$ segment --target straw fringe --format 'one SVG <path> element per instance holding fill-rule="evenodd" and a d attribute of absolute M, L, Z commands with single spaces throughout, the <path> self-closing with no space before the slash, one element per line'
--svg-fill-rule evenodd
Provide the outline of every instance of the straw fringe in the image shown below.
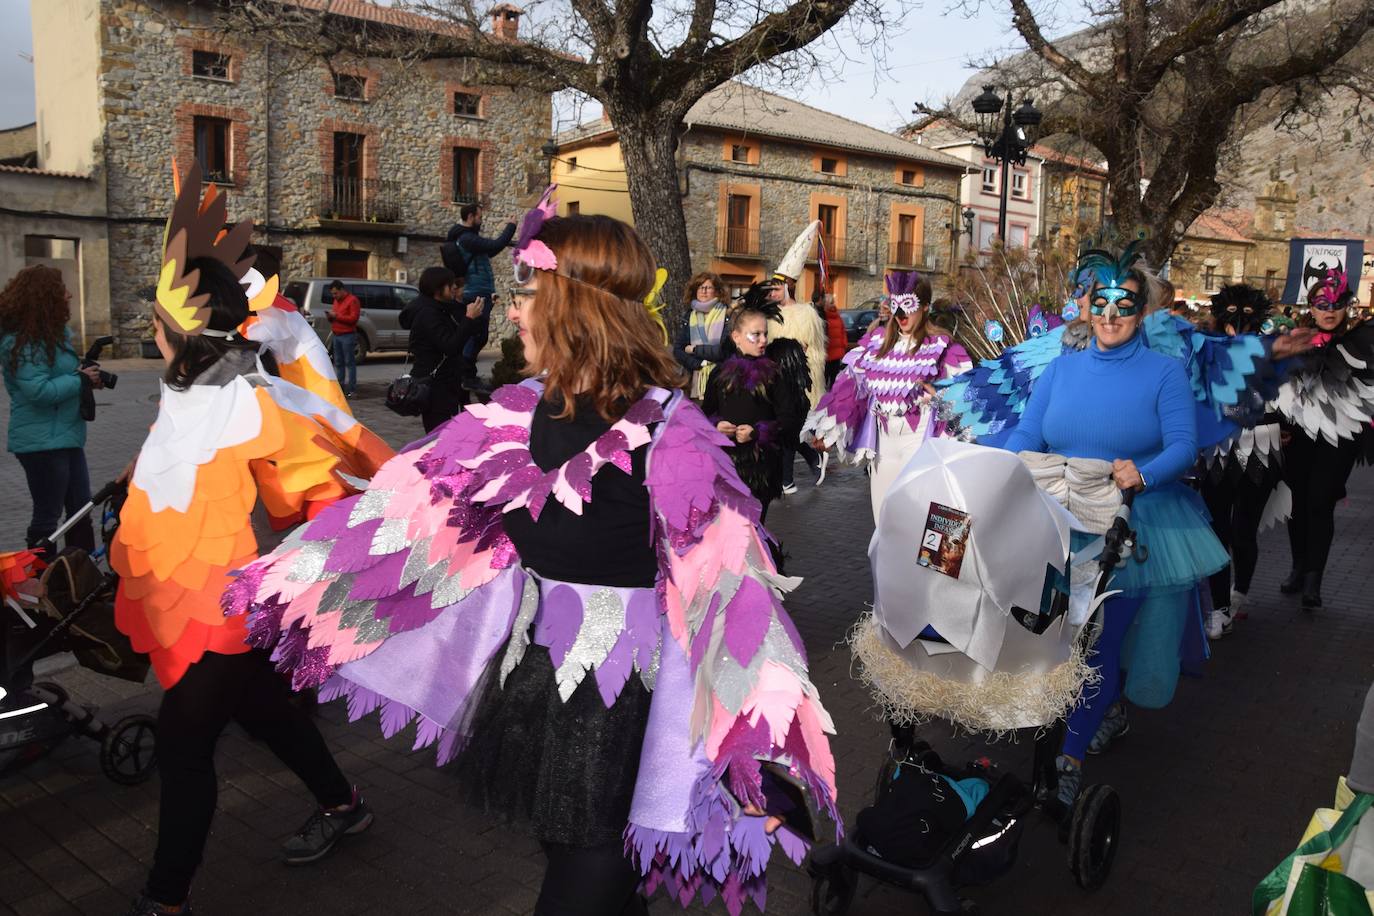
<path fill-rule="evenodd" d="M 994 672 L 980 684 L 951 680 L 917 669 L 883 642 L 880 625 L 871 612 L 863 615 L 847 635 L 847 642 L 859 666 L 859 678 L 868 686 L 887 719 L 897 725 L 922 725 L 933 719 L 944 719 L 970 731 L 991 732 L 1000 738 L 1029 720 L 1044 725 L 1066 715 L 1079 701 L 1085 689 L 1100 682 L 1100 671 L 1086 663 L 1081 649 L 1075 644 L 1069 659 L 1045 673 Z"/>

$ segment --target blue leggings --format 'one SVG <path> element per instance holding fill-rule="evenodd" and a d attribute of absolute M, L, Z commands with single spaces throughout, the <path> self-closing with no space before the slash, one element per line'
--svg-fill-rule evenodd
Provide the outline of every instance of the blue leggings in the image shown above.
<path fill-rule="evenodd" d="M 1118 596 L 1107 601 L 1103 609 L 1103 629 L 1097 640 L 1091 660 L 1102 676 L 1098 685 L 1086 689 L 1084 702 L 1069 715 L 1062 754 L 1080 760 L 1084 758 L 1088 746 L 1104 719 L 1110 706 L 1121 696 L 1123 682 L 1122 651 L 1127 635 L 1144 600 L 1141 596 Z"/>

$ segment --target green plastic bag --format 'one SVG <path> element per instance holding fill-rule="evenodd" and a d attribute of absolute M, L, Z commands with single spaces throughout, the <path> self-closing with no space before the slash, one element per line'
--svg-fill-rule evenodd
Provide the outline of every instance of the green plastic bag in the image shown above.
<path fill-rule="evenodd" d="M 1349 877 L 1307 863 L 1303 868 L 1289 901 L 1287 916 L 1372 916 L 1365 888 Z"/>
<path fill-rule="evenodd" d="M 1361 793 L 1357 795 L 1330 827 L 1311 836 L 1261 881 L 1252 895 L 1252 916 L 1264 916 L 1275 911 L 1270 908 L 1287 897 L 1288 907 L 1277 911 L 1291 916 L 1372 916 L 1365 889 L 1355 881 L 1341 874 L 1321 867 L 1321 863 L 1348 843 L 1361 819 L 1374 803 L 1374 795 Z M 1297 865 L 1302 866 L 1290 893 L 1289 888 Z M 1353 907 L 1342 902 L 1348 899 L 1356 901 Z"/>

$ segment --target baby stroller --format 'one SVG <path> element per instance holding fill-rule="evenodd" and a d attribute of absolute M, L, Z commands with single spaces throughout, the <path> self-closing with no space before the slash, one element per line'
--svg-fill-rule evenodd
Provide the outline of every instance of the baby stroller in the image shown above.
<path fill-rule="evenodd" d="M 101 543 L 93 555 L 76 548 L 63 549 L 35 576 L 41 564 L 30 554 L 16 554 L 20 568 L 10 570 L 12 586 L 5 589 L 3 617 L 0 621 L 0 777 L 7 776 L 52 751 L 71 735 L 83 735 L 99 743 L 102 772 L 115 783 L 133 785 L 148 779 L 156 765 L 156 719 L 147 715 L 128 715 L 111 725 L 99 719 L 96 708 L 74 703 L 60 684 L 33 681 L 36 661 L 61 652 L 72 651 L 83 668 L 142 684 L 149 666 L 146 656 L 134 652 L 127 639 L 114 626 L 113 604 L 118 578 L 107 566 L 107 549 L 118 523 L 118 513 L 127 488 L 114 481 L 95 494 L 89 502 L 37 548 L 52 556 L 56 542 L 77 522 L 99 510 Z"/>
<path fill-rule="evenodd" d="M 818 916 L 839 916 L 850 909 L 862 874 L 923 896 L 936 916 L 976 913 L 977 905 L 959 896 L 958 888 L 989 883 L 1008 871 L 1016 861 L 1019 842 L 1030 815 L 1037 810 L 1057 822 L 1059 841 L 1068 845 L 1068 865 L 1076 883 L 1087 891 L 1100 887 L 1109 875 L 1120 839 L 1121 801 L 1113 787 L 1103 784 L 1085 784 L 1071 809 L 1058 802 L 1055 760 L 1064 737 L 1066 710 L 1061 698 L 1046 706 L 1024 705 L 1013 715 L 997 712 L 974 723 L 973 730 L 1005 730 L 1038 725 L 1030 778 L 998 772 L 986 758 L 961 766 L 943 762 L 927 742 L 917 739 L 914 725 L 889 721 L 892 734 L 888 757 L 879 772 L 873 805 L 860 812 L 850 833 L 838 844 L 815 849 L 806 865 L 813 879 L 812 910 Z M 1068 643 L 1066 665 L 1080 665 L 1101 627 L 1101 606 L 1111 571 L 1137 550 L 1130 522 L 1131 494 L 1127 494 L 1104 536 L 1087 621 L 1072 633 L 1061 625 L 1070 608 L 1066 593 L 1043 586 L 1042 593 L 1052 595 L 1035 613 L 1010 605 L 1005 646 L 1045 637 L 1057 621 Z M 924 653 L 917 643 L 943 641 L 927 627 L 906 651 Z M 973 800 L 954 787 L 971 784 L 987 793 Z M 978 446 L 940 442 L 939 447 L 961 454 Z M 852 641 L 863 665 L 869 665 L 857 631 Z M 922 458 L 916 457 L 893 489 L 914 473 Z M 941 712 L 941 716 L 968 726 L 968 717 Z M 953 652 L 931 656 L 937 664 L 944 658 L 969 659 Z M 927 544 L 924 537 L 918 564 L 927 565 Z M 947 506 L 931 503 L 931 508 L 951 514 Z"/>

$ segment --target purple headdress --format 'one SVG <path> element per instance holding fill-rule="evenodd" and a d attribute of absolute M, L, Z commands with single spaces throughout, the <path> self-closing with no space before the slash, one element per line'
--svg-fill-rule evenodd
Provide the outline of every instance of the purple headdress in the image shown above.
<path fill-rule="evenodd" d="M 894 314 L 914 314 L 927 304 L 921 301 L 916 291 L 922 278 L 918 271 L 893 271 L 887 275 L 885 283 L 889 296 L 890 308 Z"/>
<path fill-rule="evenodd" d="M 1309 307 L 1327 310 L 1335 310 L 1348 290 L 1348 277 L 1346 272 L 1329 267 L 1326 272 L 1326 277 L 1314 284 L 1309 293 L 1308 301 Z"/>
<path fill-rule="evenodd" d="M 543 194 L 538 204 L 524 215 L 512 254 L 517 276 L 528 275 L 530 269 L 557 270 L 557 261 L 555 254 L 541 241 L 535 239 L 546 220 L 556 215 L 557 207 L 553 197 L 557 184 L 549 186 Z"/>

